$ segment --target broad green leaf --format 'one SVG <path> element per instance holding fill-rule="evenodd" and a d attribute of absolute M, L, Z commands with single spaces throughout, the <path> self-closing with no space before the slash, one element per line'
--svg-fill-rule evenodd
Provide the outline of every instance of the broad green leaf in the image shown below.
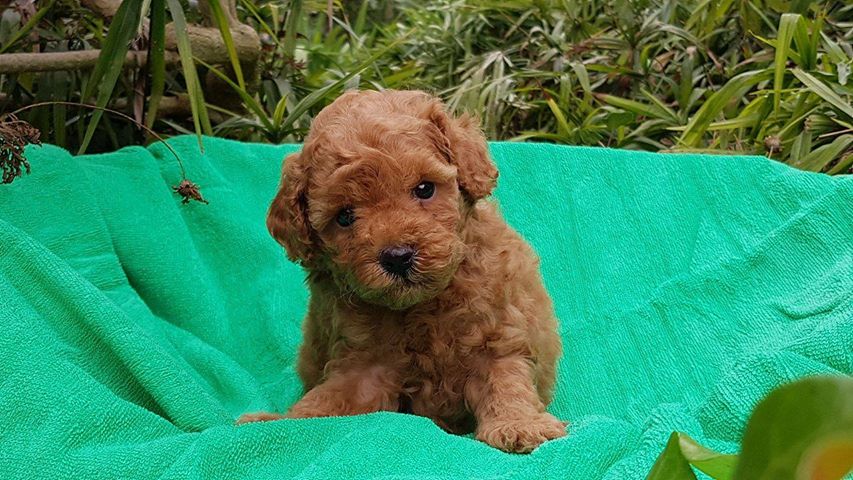
<path fill-rule="evenodd" d="M 796 23 L 793 39 L 800 57 L 799 64 L 800 67 L 807 70 L 815 68 L 817 56 L 816 44 L 812 41 L 812 37 L 809 34 L 805 19 Z M 814 27 L 816 31 L 820 31 L 819 20 L 812 21 L 816 24 Z M 815 40 L 821 37 L 815 36 Z"/>
<path fill-rule="evenodd" d="M 717 480 L 729 480 L 734 471 L 737 460 L 737 455 L 722 454 L 706 448 L 698 444 L 694 439 L 683 433 L 673 432 L 664 450 L 658 458 L 646 480 L 662 480 L 666 479 L 677 480 L 692 480 L 696 477 L 690 465 Z"/>
<path fill-rule="evenodd" d="M 166 13 L 165 0 L 152 0 L 150 8 L 150 35 L 147 66 L 151 76 L 151 84 L 148 108 L 146 114 L 145 125 L 151 128 L 156 120 L 157 112 L 165 89 L 165 35 Z"/>
<path fill-rule="evenodd" d="M 690 464 L 716 480 L 729 480 L 732 476 L 734 472 L 738 456 L 729 454 L 722 454 L 704 447 L 687 435 L 679 433 L 679 445 L 683 456 L 687 459 Z"/>
<path fill-rule="evenodd" d="M 798 161 L 794 165 L 802 169 L 812 171 L 820 171 L 853 145 L 853 135 L 852 134 L 842 135 L 829 144 L 821 146 L 807 154 Z"/>
<path fill-rule="evenodd" d="M 687 127 L 679 140 L 681 144 L 690 147 L 696 147 L 700 144 L 707 127 L 731 101 L 742 98 L 746 92 L 762 81 L 770 79 L 773 72 L 769 70 L 759 70 L 746 72 L 738 75 L 729 80 L 726 84 L 709 97 L 689 121 Z"/>
<path fill-rule="evenodd" d="M 794 69 L 793 74 L 814 93 L 819 96 L 842 112 L 853 120 L 853 107 L 832 90 L 829 86 L 810 74 L 800 69 Z"/>
<path fill-rule="evenodd" d="M 282 122 L 281 128 L 289 128 L 306 112 L 330 92 L 340 87 L 348 81 L 352 77 L 359 74 L 388 52 L 397 47 L 407 37 L 403 36 L 381 49 L 359 64 L 348 73 L 334 82 L 312 92 L 297 103 Z"/>
<path fill-rule="evenodd" d="M 848 171 L 853 165 L 853 153 L 848 153 L 847 155 L 842 157 L 836 165 L 827 172 L 828 174 L 833 175 L 844 173 Z"/>
<path fill-rule="evenodd" d="M 670 437 L 665 448 L 654 464 L 646 480 L 696 480 L 697 478 L 688 461 L 685 457 L 680 446 L 679 437 L 679 433 L 673 432 Z"/>
<path fill-rule="evenodd" d="M 546 102 L 550 109 L 557 122 L 558 134 L 561 135 L 566 135 L 570 132 L 571 128 L 566 118 L 555 101 L 551 98 L 548 98 Z"/>
<path fill-rule="evenodd" d="M 587 93 L 592 93 L 588 72 L 583 64 L 579 62 L 571 62 L 570 65 L 583 89 Z"/>
<path fill-rule="evenodd" d="M 298 23 L 304 14 L 302 12 L 303 0 L 292 0 L 290 3 L 289 10 L 285 24 L 284 30 L 285 34 L 282 44 L 283 51 L 286 58 L 291 59 L 295 58 L 296 43 Z"/>
<path fill-rule="evenodd" d="M 606 94 L 600 94 L 595 97 L 610 105 L 641 115 L 652 118 L 674 120 L 667 111 L 661 109 L 656 105 L 650 105 L 628 99 Z"/>
<path fill-rule="evenodd" d="M 87 101 L 97 86 L 98 92 L 96 103 L 97 108 L 93 113 L 77 154 L 85 152 L 96 130 L 103 113 L 101 108 L 105 107 L 112 95 L 116 83 L 123 69 L 124 60 L 129 49 L 129 44 L 136 34 L 140 20 L 143 0 L 126 0 L 121 3 L 111 24 L 96 65 L 87 83 L 83 96 L 83 101 Z"/>
<path fill-rule="evenodd" d="M 677 113 L 673 110 L 661 100 L 643 88 L 641 91 L 642 95 L 656 106 L 660 111 L 665 113 L 673 123 L 679 121 Z"/>
<path fill-rule="evenodd" d="M 841 453 L 848 451 L 844 446 L 853 442 L 853 378 L 846 376 L 818 376 L 801 380 L 776 389 L 757 405 L 747 425 L 743 440 L 742 450 L 734 478 L 738 480 L 805 479 L 820 478 L 809 475 L 801 476 L 797 474 L 804 464 L 811 469 L 840 471 L 850 465 L 850 457 L 837 458 L 831 454 L 826 457 L 819 456 L 815 465 L 814 449 L 829 443 L 842 445 Z"/>
<path fill-rule="evenodd" d="M 761 119 L 761 117 L 758 113 L 745 116 L 741 115 L 733 119 L 729 119 L 709 124 L 707 130 L 710 131 L 729 130 L 743 128 L 748 128 L 754 126 L 757 121 Z"/>
<path fill-rule="evenodd" d="M 686 53 L 681 68 L 681 80 L 678 86 L 677 98 L 678 104 L 680 109 L 686 111 L 688 107 L 691 93 L 693 89 L 695 53 Z"/>
<path fill-rule="evenodd" d="M 787 61 L 790 51 L 791 42 L 798 25 L 803 22 L 802 17 L 798 14 L 782 14 L 778 30 L 778 35 L 775 44 L 774 73 L 774 114 L 778 116 L 781 98 L 781 93 Z"/>
<path fill-rule="evenodd" d="M 853 473 L 853 439 L 847 438 L 833 438 L 825 441 L 812 448 L 806 453 L 803 461 L 798 468 L 797 478 L 802 480 L 827 479 L 840 479 L 848 473 Z"/>

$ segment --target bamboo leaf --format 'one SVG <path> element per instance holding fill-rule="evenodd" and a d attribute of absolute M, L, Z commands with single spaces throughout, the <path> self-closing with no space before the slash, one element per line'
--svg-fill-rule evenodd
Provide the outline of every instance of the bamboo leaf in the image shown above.
<path fill-rule="evenodd" d="M 589 75 L 585 67 L 582 63 L 578 62 L 571 62 L 570 65 L 574 72 L 579 82 L 586 93 L 592 93 L 592 89 L 590 84 Z"/>
<path fill-rule="evenodd" d="M 314 91 L 296 104 L 293 109 L 282 122 L 281 128 L 289 128 L 306 112 L 331 91 L 338 89 L 351 78 L 359 74 L 388 52 L 397 47 L 400 43 L 406 39 L 406 36 L 402 36 L 377 52 L 359 64 L 347 74 L 340 78 L 336 81 L 326 86 Z"/>
<path fill-rule="evenodd" d="M 821 171 L 834 160 L 850 148 L 853 143 L 853 135 L 841 135 L 829 144 L 819 147 L 807 154 L 794 164 L 799 168 L 811 171 Z"/>
<path fill-rule="evenodd" d="M 187 30 L 187 26 L 182 7 L 179 0 L 167 0 L 168 7 L 174 23 L 174 29 L 177 41 L 178 50 L 187 87 L 187 92 L 190 99 L 193 121 L 199 147 L 202 152 L 204 151 L 202 138 L 203 134 L 212 134 L 212 129 L 208 117 L 203 94 L 193 58 Z"/>
<path fill-rule="evenodd" d="M 721 111 L 734 99 L 740 99 L 752 88 L 759 83 L 770 79 L 773 72 L 769 70 L 760 70 L 742 73 L 734 77 L 707 99 L 697 112 L 691 118 L 683 134 L 678 140 L 682 144 L 691 147 L 698 147 L 702 138 L 708 126 Z"/>
<path fill-rule="evenodd" d="M 96 65 L 88 81 L 82 99 L 87 100 L 93 92 L 94 88 L 98 88 L 96 106 L 100 108 L 105 107 L 112 95 L 116 83 L 123 69 L 123 64 L 131 41 L 136 34 L 140 19 L 143 0 L 125 0 L 120 5 L 112 22 Z M 85 152 L 97 128 L 99 122 L 103 114 L 103 110 L 94 110 L 77 154 Z"/>
<path fill-rule="evenodd" d="M 628 99 L 606 94 L 599 94 L 595 97 L 608 104 L 622 109 L 631 112 L 651 118 L 672 120 L 678 121 L 665 110 L 660 109 L 657 105 L 650 105 Z"/>
<path fill-rule="evenodd" d="M 566 118 L 555 101 L 551 98 L 547 98 L 547 104 L 549 107 L 557 122 L 558 135 L 562 136 L 566 135 L 570 132 L 571 128 Z"/>
<path fill-rule="evenodd" d="M 798 69 L 794 69 L 793 74 L 814 93 L 819 96 L 853 120 L 853 106 L 846 102 L 828 86 L 818 79 L 805 71 Z"/>
<path fill-rule="evenodd" d="M 791 42 L 798 25 L 802 22 L 802 17 L 798 14 L 783 14 L 781 17 L 775 47 L 774 70 L 774 114 L 778 116 L 781 98 L 781 93 L 787 61 L 789 55 Z"/>

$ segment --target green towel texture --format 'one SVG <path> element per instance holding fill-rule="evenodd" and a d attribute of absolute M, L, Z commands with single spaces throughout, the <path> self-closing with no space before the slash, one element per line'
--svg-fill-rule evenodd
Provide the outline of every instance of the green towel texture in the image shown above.
<path fill-rule="evenodd" d="M 508 221 L 528 239 L 540 256 L 545 283 L 553 297 L 565 344 L 556 397 L 549 410 L 571 424 L 567 437 L 547 443 L 529 455 L 505 454 L 469 437 L 446 434 L 427 419 L 398 413 L 232 425 L 241 413 L 260 410 L 285 411 L 303 392 L 293 368 L 307 296 L 301 268 L 289 262 L 265 229 L 265 213 L 278 185 L 281 161 L 296 145 L 271 146 L 205 138 L 203 155 L 194 136 L 170 140 L 210 204 L 183 204 L 170 188 L 180 181 L 180 168 L 163 145 L 126 148 L 110 154 L 75 157 L 55 146 L 29 147 L 32 174 L 0 187 L 0 478 L 146 479 L 219 478 L 360 478 L 643 479 L 673 430 L 683 431 L 712 448 L 735 453 L 747 419 L 757 401 L 779 384 L 813 374 L 853 374 L 853 181 L 798 171 L 764 158 L 658 154 L 535 144 L 495 143 L 490 146 L 501 173 L 495 198 Z"/>

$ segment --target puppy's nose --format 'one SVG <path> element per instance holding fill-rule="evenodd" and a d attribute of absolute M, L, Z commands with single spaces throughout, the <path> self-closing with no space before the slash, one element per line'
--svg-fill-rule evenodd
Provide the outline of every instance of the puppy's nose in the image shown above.
<path fill-rule="evenodd" d="M 411 247 L 407 246 L 395 246 L 384 249 L 380 254 L 379 262 L 383 269 L 392 274 L 401 277 L 406 277 L 411 269 L 414 263 L 415 250 Z"/>

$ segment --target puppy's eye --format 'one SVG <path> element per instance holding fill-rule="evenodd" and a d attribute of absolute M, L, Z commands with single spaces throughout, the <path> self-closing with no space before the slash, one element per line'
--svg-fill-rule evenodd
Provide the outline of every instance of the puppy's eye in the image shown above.
<path fill-rule="evenodd" d="M 348 227 L 352 225 L 356 219 L 353 209 L 350 207 L 346 207 L 339 211 L 336 217 L 336 221 L 339 226 L 344 227 Z"/>
<path fill-rule="evenodd" d="M 413 193 L 417 198 L 426 200 L 430 198 L 434 195 L 435 191 L 435 187 L 434 183 L 430 182 L 422 182 L 413 189 Z"/>

